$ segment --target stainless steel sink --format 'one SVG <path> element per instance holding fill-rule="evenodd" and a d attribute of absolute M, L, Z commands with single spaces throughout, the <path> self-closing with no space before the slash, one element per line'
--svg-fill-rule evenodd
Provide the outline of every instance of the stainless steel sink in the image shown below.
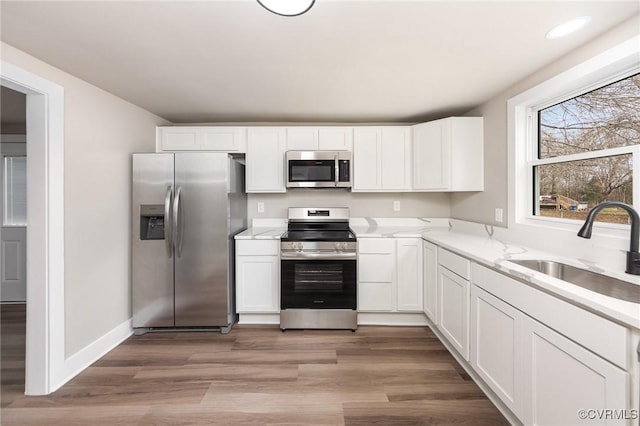
<path fill-rule="evenodd" d="M 614 298 L 635 303 L 640 303 L 640 286 L 611 277 L 563 263 L 554 261 L 546 260 L 529 259 L 517 260 L 510 259 L 509 261 L 528 268 L 576 285 L 589 290 Z"/>

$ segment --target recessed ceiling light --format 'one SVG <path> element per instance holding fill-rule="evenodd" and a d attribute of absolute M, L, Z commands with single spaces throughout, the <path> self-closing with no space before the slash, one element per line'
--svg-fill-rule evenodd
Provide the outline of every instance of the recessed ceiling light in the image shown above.
<path fill-rule="evenodd" d="M 546 39 L 554 39 L 558 38 L 563 37 L 576 31 L 583 27 L 591 20 L 591 16 L 583 16 L 572 19 L 557 26 L 550 30 L 546 35 Z"/>

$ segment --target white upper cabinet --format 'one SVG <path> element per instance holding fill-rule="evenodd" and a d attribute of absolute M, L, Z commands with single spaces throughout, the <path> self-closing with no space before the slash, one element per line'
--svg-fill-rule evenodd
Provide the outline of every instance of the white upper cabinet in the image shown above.
<path fill-rule="evenodd" d="M 246 151 L 246 141 L 247 127 L 207 126 L 172 126 L 170 127 L 157 127 L 157 142 L 159 151 L 192 151 L 196 150 L 207 151 L 236 152 L 241 153 Z"/>
<path fill-rule="evenodd" d="M 452 117 L 420 124 L 413 126 L 413 191 L 482 191 L 484 186 L 483 133 L 483 117 Z"/>
<path fill-rule="evenodd" d="M 246 161 L 246 190 L 248 193 L 257 192 L 285 192 L 285 159 L 284 157 L 286 149 L 286 129 L 281 127 L 253 127 L 248 129 Z"/>
<path fill-rule="evenodd" d="M 353 167 L 354 173 L 353 191 L 372 192 L 406 192 L 411 190 L 411 128 L 406 126 L 372 127 L 367 126 L 354 128 L 353 153 L 354 163 Z"/>
<path fill-rule="evenodd" d="M 353 128 L 349 127 L 322 127 L 318 129 L 318 142 L 320 150 L 336 150 L 340 151 L 342 150 L 351 151 L 353 148 Z"/>
<path fill-rule="evenodd" d="M 302 126 L 300 127 L 291 127 L 287 128 L 287 150 L 321 150 L 340 151 L 344 150 L 348 151 L 352 150 L 353 142 L 353 129 L 350 127 L 310 127 Z"/>
<path fill-rule="evenodd" d="M 290 127 L 286 129 L 287 139 L 287 150 L 301 150 L 306 151 L 318 149 L 318 129 L 314 127 Z"/>

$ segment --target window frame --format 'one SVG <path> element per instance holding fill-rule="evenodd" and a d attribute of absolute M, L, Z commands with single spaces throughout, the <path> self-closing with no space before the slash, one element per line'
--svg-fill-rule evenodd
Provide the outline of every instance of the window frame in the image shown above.
<path fill-rule="evenodd" d="M 538 158 L 538 111 L 628 77 L 640 72 L 640 36 L 636 36 L 512 98 L 507 101 L 508 129 L 508 202 L 509 208 L 508 227 L 528 227 L 533 226 L 576 231 L 583 221 L 534 215 L 534 200 L 537 195 L 535 185 L 534 167 L 538 165 L 561 163 L 568 161 L 589 159 L 622 154 L 631 154 L 633 163 L 633 207 L 640 211 L 640 145 L 614 148 L 542 159 Z M 595 231 L 628 238 L 628 225 L 615 224 L 596 222 Z"/>

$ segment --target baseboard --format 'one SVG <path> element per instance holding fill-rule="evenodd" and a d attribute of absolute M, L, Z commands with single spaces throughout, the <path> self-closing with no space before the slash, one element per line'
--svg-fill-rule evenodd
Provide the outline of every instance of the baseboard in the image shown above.
<path fill-rule="evenodd" d="M 53 392 L 61 387 L 66 383 L 125 340 L 133 334 L 132 321 L 130 318 L 73 355 L 65 359 L 63 370 L 57 377 L 54 384 L 53 382 L 49 391 Z"/>
<path fill-rule="evenodd" d="M 426 316 L 422 313 L 376 313 L 358 312 L 358 325 L 402 326 L 427 326 Z M 280 324 L 280 314 L 266 314 L 240 313 L 238 324 L 245 325 L 270 324 Z"/>
<path fill-rule="evenodd" d="M 374 313 L 358 312 L 358 325 L 370 325 L 393 326 L 427 326 L 426 316 L 422 313 Z"/>
<path fill-rule="evenodd" d="M 243 325 L 257 325 L 261 324 L 274 325 L 280 325 L 280 313 L 272 314 L 260 314 L 244 313 L 240 313 L 239 316 L 238 324 Z"/>

